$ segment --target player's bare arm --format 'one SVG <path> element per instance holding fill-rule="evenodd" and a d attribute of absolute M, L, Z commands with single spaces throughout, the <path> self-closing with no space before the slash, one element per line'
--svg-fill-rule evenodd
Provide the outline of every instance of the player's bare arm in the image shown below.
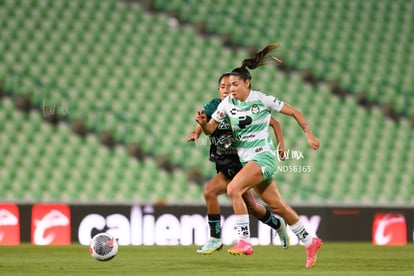
<path fill-rule="evenodd" d="M 314 137 L 307 123 L 305 118 L 302 113 L 302 112 L 286 103 L 285 103 L 282 108 L 280 112 L 283 114 L 294 117 L 297 122 L 301 128 L 302 128 L 306 135 L 308 142 L 312 149 L 316 150 L 320 147 L 320 143 L 318 139 Z"/>
<path fill-rule="evenodd" d="M 285 151 L 285 147 L 283 135 L 281 126 L 279 122 L 280 121 L 278 121 L 272 117 L 270 117 L 269 125 L 272 127 L 274 134 L 278 143 L 278 153 L 281 160 L 284 160 L 285 156 L 284 151 Z"/>
<path fill-rule="evenodd" d="M 208 122 L 207 123 L 207 118 L 205 112 L 204 114 L 204 110 L 199 110 L 201 111 L 198 111 L 196 116 L 195 119 L 196 121 L 200 126 L 203 131 L 206 135 L 210 135 L 215 131 L 218 126 L 218 123 L 213 119 L 212 119 Z"/>
<path fill-rule="evenodd" d="M 190 142 L 198 140 L 199 136 L 200 137 L 202 130 L 201 126 L 198 123 L 195 128 L 192 132 L 190 132 L 187 138 L 187 142 Z"/>

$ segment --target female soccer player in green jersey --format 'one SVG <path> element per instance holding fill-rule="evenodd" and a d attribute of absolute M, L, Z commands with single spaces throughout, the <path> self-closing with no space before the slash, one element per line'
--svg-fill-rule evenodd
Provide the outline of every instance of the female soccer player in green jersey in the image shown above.
<path fill-rule="evenodd" d="M 237 149 L 234 147 L 232 130 L 229 122 L 225 121 L 210 135 L 210 156 L 209 160 L 215 163 L 217 173 L 206 185 L 203 193 L 207 208 L 207 214 L 210 231 L 210 238 L 197 252 L 201 254 L 210 254 L 221 249 L 223 245 L 221 238 L 221 212 L 219 203 L 217 197 L 222 194 L 226 194 L 227 185 L 242 167 L 237 153 Z M 250 213 L 261 221 L 277 231 L 283 247 L 288 249 L 289 240 L 284 219 L 275 217 L 269 207 L 265 207 L 257 203 L 253 195 L 249 190 L 243 194 L 243 198 Z M 230 93 L 229 88 L 230 88 L 229 81 L 230 73 L 226 73 L 219 77 L 219 98 L 214 99 L 204 106 L 204 112 L 209 120 L 220 102 Z M 271 118 L 270 122 L 281 150 L 284 148 L 284 143 L 280 125 L 275 119 Z M 202 131 L 200 125 L 197 124 L 195 130 L 189 134 L 187 141 L 196 141 L 199 137 Z"/>
<path fill-rule="evenodd" d="M 232 125 L 233 135 L 237 138 L 235 142 L 238 150 L 238 154 L 243 167 L 227 186 L 227 192 L 232 204 L 236 219 L 236 225 L 240 238 L 238 244 L 227 251 L 231 254 L 238 255 L 251 255 L 253 250 L 250 240 L 249 219 L 247 207 L 241 195 L 252 188 L 263 200 L 270 207 L 284 218 L 292 230 L 305 245 L 307 254 L 306 267 L 309 268 L 313 266 L 316 260 L 316 254 L 322 244 L 322 240 L 308 232 L 296 212 L 283 201 L 273 177 L 276 167 L 275 149 L 269 135 L 269 121 L 272 109 L 276 111 L 294 118 L 303 130 L 312 149 L 317 150 L 321 143 L 312 133 L 302 113 L 295 108 L 273 96 L 257 91 L 251 90 L 251 75 L 247 68 L 254 69 L 265 64 L 267 60 L 274 58 L 268 54 L 277 48 L 279 44 L 270 44 L 250 58 L 244 60 L 241 67 L 233 69 L 230 73 L 230 94 L 219 104 L 216 111 L 208 122 L 203 110 L 200 110 L 196 116 L 196 120 L 207 135 L 213 133 L 221 122 L 228 119 Z"/>

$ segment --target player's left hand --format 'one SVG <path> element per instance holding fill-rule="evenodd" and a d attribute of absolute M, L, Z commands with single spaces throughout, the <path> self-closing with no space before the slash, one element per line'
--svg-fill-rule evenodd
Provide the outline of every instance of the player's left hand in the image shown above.
<path fill-rule="evenodd" d="M 197 137 L 196 131 L 191 131 L 193 132 L 190 132 L 187 138 L 187 142 L 192 142 L 198 140 L 198 135 Z"/>
<path fill-rule="evenodd" d="M 287 154 L 286 153 L 284 149 L 283 148 L 279 148 L 278 151 L 279 159 L 282 161 L 284 161 L 286 157 Z"/>
<path fill-rule="evenodd" d="M 312 149 L 316 150 L 319 149 L 320 145 L 320 141 L 315 137 L 312 135 L 307 135 L 308 140 L 308 144 L 310 145 Z"/>

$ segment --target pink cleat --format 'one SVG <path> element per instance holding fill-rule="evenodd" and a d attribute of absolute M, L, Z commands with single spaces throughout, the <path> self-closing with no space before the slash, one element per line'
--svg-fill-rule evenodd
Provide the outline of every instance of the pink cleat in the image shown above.
<path fill-rule="evenodd" d="M 306 268 L 310 268 L 313 267 L 316 261 L 317 257 L 317 252 L 320 248 L 322 245 L 322 240 L 319 238 L 316 237 L 312 239 L 312 244 L 307 247 L 306 248 L 307 257 L 306 264 Z"/>
<path fill-rule="evenodd" d="M 243 240 L 240 240 L 237 245 L 229 249 L 228 248 L 228 253 L 232 255 L 244 255 L 249 256 L 253 254 L 253 248 L 251 244 Z"/>

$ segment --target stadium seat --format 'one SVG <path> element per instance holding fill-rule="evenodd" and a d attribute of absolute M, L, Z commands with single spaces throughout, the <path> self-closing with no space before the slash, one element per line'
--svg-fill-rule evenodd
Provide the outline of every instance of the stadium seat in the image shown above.
<path fill-rule="evenodd" d="M 2 126 L 8 134 L 2 136 L 9 146 L 14 143 L 31 145 L 10 147 L 15 152 L 33 158 L 39 152 L 55 156 L 41 161 L 41 167 L 29 168 L 27 174 L 16 174 L 14 166 L 23 160 L 6 159 L 12 173 L 0 172 L 14 184 L 18 176 L 26 188 L 30 185 L 29 176 L 38 170 L 62 170 L 56 183 L 45 189 L 41 181 L 34 183 L 47 199 L 103 200 L 114 194 L 113 199 L 174 200 L 173 191 L 185 188 L 178 184 L 162 188 L 166 174 L 148 160 L 141 165 L 120 152 L 111 153 L 100 145 L 96 135 L 101 131 L 114 131 L 117 143 L 139 143 L 147 156 L 169 156 L 173 164 L 182 170 L 178 179 L 190 188 L 176 195 L 177 200 L 202 200 L 201 188 L 182 180 L 185 169 L 197 166 L 206 179 L 215 174 L 214 165 L 208 161 L 208 143 L 201 148 L 185 142 L 186 135 L 194 128 L 194 112 L 217 94 L 217 76 L 237 66 L 249 54 L 245 49 L 231 50 L 223 46 L 217 36 L 201 37 L 189 26 L 175 25 L 168 14 L 149 14 L 137 3 L 127 5 L 120 1 L 4 1 L 0 2 L 0 79 L 7 91 L 16 94 L 28 93 L 32 97 L 37 115 L 24 116 L 8 101 L 3 101 L 0 118 L 12 118 L 13 123 Z M 353 93 L 364 92 L 372 102 L 393 103 L 398 111 L 407 115 L 413 114 L 412 71 L 409 65 L 410 47 L 413 37 L 408 27 L 413 9 L 411 1 L 392 3 L 384 0 L 360 2 L 355 0 L 345 2 L 283 1 L 259 1 L 245 0 L 242 5 L 228 7 L 209 1 L 202 5 L 195 1 L 169 1 L 154 1 L 154 6 L 162 10 L 175 11 L 181 20 L 191 23 L 206 22 L 206 29 L 216 34 L 230 34 L 232 40 L 240 46 L 262 47 L 269 42 L 279 41 L 283 44 L 277 54 L 284 57 L 284 63 L 299 70 L 309 68 L 320 78 L 339 81 L 341 87 Z M 253 87 L 274 94 L 302 110 L 322 144 L 321 149 L 315 153 L 308 148 L 303 134 L 291 118 L 275 115 L 281 121 L 287 145 L 292 149 L 304 150 L 305 160 L 316 168 L 311 175 L 279 175 L 282 187 L 297 202 L 334 201 L 363 202 L 409 202 L 413 198 L 401 192 L 409 190 L 409 179 L 397 176 L 411 172 L 408 165 L 413 157 L 412 130 L 408 122 L 399 123 L 386 120 L 379 109 L 368 110 L 358 107 L 352 96 L 342 99 L 331 95 L 327 84 L 312 86 L 305 83 L 299 73 L 284 74 L 269 66 L 254 70 Z M 74 136 L 64 123 L 54 130 L 42 122 L 40 105 L 46 97 L 46 102 L 71 109 L 67 119 L 85 119 L 89 130 L 97 131 L 83 140 Z M 384 179 L 402 184 L 401 188 L 389 187 L 388 196 L 379 197 L 386 183 L 372 183 Z M 16 186 L 17 199 L 28 199 L 28 193 Z M 19 135 L 21 129 L 30 134 L 41 128 L 44 135 L 34 134 L 29 138 Z M 387 161 L 399 159 L 398 150 L 402 161 L 387 167 Z M 126 170 L 146 171 L 128 176 Z M 77 173 L 71 172 L 69 167 L 79 165 Z M 378 179 L 369 175 L 371 169 L 377 173 Z M 41 198 L 41 192 L 34 192 L 35 198 Z M 30 138 L 40 148 L 35 150 Z M 3 194 L 10 196 L 11 192 L 7 190 Z M 46 175 L 38 174 L 40 180 Z M 115 169 L 109 173 L 107 167 Z"/>

